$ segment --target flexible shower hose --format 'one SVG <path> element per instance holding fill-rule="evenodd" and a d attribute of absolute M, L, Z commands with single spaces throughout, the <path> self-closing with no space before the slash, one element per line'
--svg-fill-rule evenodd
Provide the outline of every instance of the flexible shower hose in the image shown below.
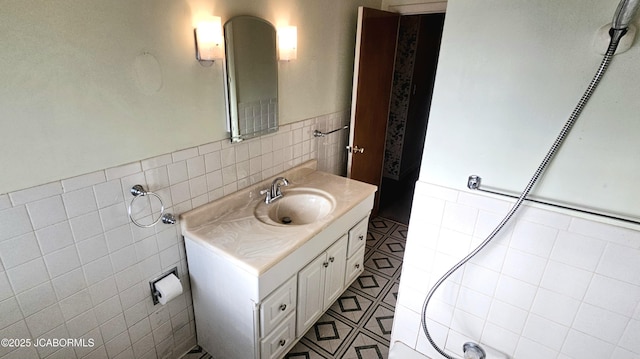
<path fill-rule="evenodd" d="M 557 137 L 525 188 L 517 199 L 515 203 L 501 221 L 482 243 L 445 273 L 434 285 L 430 290 L 425 298 L 421 313 L 421 323 L 423 331 L 429 342 L 437 352 L 446 358 L 451 359 L 457 359 L 444 352 L 435 342 L 429 333 L 426 320 L 426 313 L 428 305 L 435 292 L 445 280 L 446 280 L 456 271 L 465 264 L 493 240 L 493 239 L 511 219 L 524 201 L 535 184 L 542 175 L 564 141 L 588 101 L 602 78 L 609 65 L 617 47 L 620 39 L 626 32 L 626 30 L 615 30 L 611 29 L 611 40 L 603 59 L 594 77 L 568 119 Z"/>

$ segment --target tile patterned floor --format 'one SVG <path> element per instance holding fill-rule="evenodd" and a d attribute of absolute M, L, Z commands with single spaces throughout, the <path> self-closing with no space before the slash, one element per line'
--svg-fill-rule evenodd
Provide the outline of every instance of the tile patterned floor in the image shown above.
<path fill-rule="evenodd" d="M 381 217 L 377 217 L 370 220 L 365 253 L 365 271 L 313 326 L 284 358 L 288 359 L 386 359 L 388 355 L 390 337 L 407 232 L 407 226 Z M 185 359 L 213 359 L 206 353 L 196 349 L 183 357 Z"/>

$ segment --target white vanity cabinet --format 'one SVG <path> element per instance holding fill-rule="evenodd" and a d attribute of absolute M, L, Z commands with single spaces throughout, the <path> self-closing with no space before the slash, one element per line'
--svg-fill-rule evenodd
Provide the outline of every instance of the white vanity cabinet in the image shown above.
<path fill-rule="evenodd" d="M 273 269 L 279 277 L 284 272 L 288 273 L 284 280 L 274 280 L 268 271 L 264 276 L 254 277 L 220 257 L 202 248 L 197 242 L 185 237 L 195 314 L 198 343 L 216 359 L 277 359 L 283 357 L 317 320 L 363 271 L 364 253 L 368 220 L 368 215 L 358 221 L 337 225 L 347 227 L 339 235 L 323 232 L 309 242 L 317 252 L 313 254 L 311 248 L 300 248 L 283 260 L 283 266 L 277 266 Z M 275 288 L 267 293 L 259 294 L 265 288 Z"/>
<path fill-rule="evenodd" d="M 330 248 L 301 270 L 298 274 L 298 298 L 297 321 L 297 335 L 302 336 L 310 327 L 340 295 L 344 290 L 347 247 L 347 234 L 335 242 Z"/>
<path fill-rule="evenodd" d="M 216 359 L 278 359 L 283 357 L 317 320 L 362 272 L 368 220 L 374 202 L 375 186 L 317 171 L 313 161 L 279 175 L 288 177 L 293 186 L 303 186 L 328 194 L 335 201 L 331 214 L 313 223 L 288 226 L 266 223 L 256 216 L 255 211 L 263 200 L 250 194 L 269 185 L 269 181 L 194 209 L 181 215 L 181 225 L 185 243 L 197 334 L 197 343 Z"/>
<path fill-rule="evenodd" d="M 292 253 L 270 271 L 261 276 L 252 276 L 225 258 L 208 251 L 195 241 L 185 238 L 194 306 L 198 344 L 217 359 L 277 359 L 283 357 L 317 320 L 363 271 L 364 253 L 368 220 L 368 212 L 366 217 L 349 223 L 337 223 L 338 227 L 346 227 L 337 235 L 332 233 L 332 226 L 309 241 L 306 245 Z"/>

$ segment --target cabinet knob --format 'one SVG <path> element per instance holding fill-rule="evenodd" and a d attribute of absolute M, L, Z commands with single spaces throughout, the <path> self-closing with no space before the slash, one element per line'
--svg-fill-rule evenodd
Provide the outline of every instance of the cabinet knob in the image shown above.
<path fill-rule="evenodd" d="M 279 342 L 280 347 L 281 346 L 285 346 L 286 342 L 286 341 L 285 339 L 281 339 Z"/>
<path fill-rule="evenodd" d="M 364 235 L 359 235 L 358 239 L 359 237 L 359 240 L 363 240 L 364 239 Z"/>
<path fill-rule="evenodd" d="M 355 264 L 355 268 L 358 269 L 360 268 L 360 264 Z"/>
<path fill-rule="evenodd" d="M 335 259 L 334 257 L 330 257 L 329 260 L 329 261 L 333 263 Z"/>
<path fill-rule="evenodd" d="M 287 307 L 287 305 L 285 304 L 281 304 L 279 308 L 281 311 L 285 311 Z"/>
<path fill-rule="evenodd" d="M 323 265 L 323 267 L 326 267 L 324 268 L 328 267 L 329 263 L 328 262 L 324 262 Z"/>

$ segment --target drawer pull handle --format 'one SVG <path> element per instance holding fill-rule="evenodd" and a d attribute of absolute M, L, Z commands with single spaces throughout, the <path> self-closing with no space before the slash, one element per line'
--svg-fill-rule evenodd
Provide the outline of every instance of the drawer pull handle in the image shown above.
<path fill-rule="evenodd" d="M 358 269 L 360 268 L 360 264 L 355 264 L 355 268 Z"/>
<path fill-rule="evenodd" d="M 285 311 L 287 307 L 287 305 L 285 304 L 281 304 L 279 308 L 281 311 Z"/>
<path fill-rule="evenodd" d="M 363 240 L 364 239 L 364 235 L 359 235 L 358 239 L 359 237 L 359 240 Z"/>
<path fill-rule="evenodd" d="M 329 260 L 329 261 L 333 263 L 335 259 L 334 257 L 330 257 Z"/>
<path fill-rule="evenodd" d="M 324 262 L 323 265 L 325 268 L 328 267 L 329 263 L 328 262 Z"/>
<path fill-rule="evenodd" d="M 279 342 L 280 347 L 281 346 L 285 346 L 286 342 L 286 341 L 285 339 L 281 339 Z"/>

